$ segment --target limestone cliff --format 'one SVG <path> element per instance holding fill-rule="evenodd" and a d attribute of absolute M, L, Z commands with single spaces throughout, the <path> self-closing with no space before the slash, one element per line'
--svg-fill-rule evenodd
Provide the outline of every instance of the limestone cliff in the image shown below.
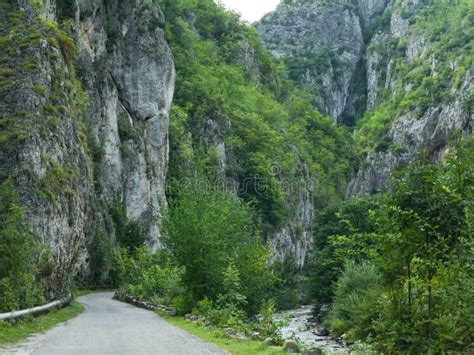
<path fill-rule="evenodd" d="M 458 130 L 467 135 L 472 133 L 473 109 L 473 58 L 469 53 L 472 49 L 472 19 L 467 16 L 469 10 L 460 3 L 455 6 L 431 5 L 422 1 L 400 1 L 391 5 L 390 25 L 376 34 L 370 42 L 367 52 L 368 112 L 361 122 L 358 134 L 362 136 L 375 130 L 367 128 L 380 119 L 379 113 L 385 112 L 387 118 L 382 129 L 377 130 L 378 139 L 372 138 L 372 144 L 363 144 L 367 157 L 348 189 L 348 196 L 383 191 L 389 184 L 393 172 L 423 155 L 440 161 L 444 158 L 448 144 Z"/>
<path fill-rule="evenodd" d="M 0 123 L 2 127 L 0 157 L 1 177 L 11 176 L 18 188 L 34 233 L 45 243 L 51 246 L 53 260 L 50 290 L 61 290 L 66 284 L 80 256 L 87 258 L 85 247 L 99 229 L 106 230 L 113 237 L 114 231 L 109 215 L 116 204 L 124 204 L 130 220 L 137 221 L 146 232 L 148 243 L 155 248 L 159 245 L 161 212 L 166 203 L 164 188 L 168 159 L 168 133 L 169 113 L 174 87 L 174 64 L 162 30 L 158 26 L 164 15 L 153 1 L 62 1 L 46 0 L 42 3 L 18 0 L 1 3 L 1 40 Z"/>
<path fill-rule="evenodd" d="M 365 79 L 364 74 L 365 59 L 364 54 L 368 34 L 372 28 L 376 27 L 385 8 L 387 0 L 356 1 L 348 0 L 327 1 L 321 0 L 303 1 L 281 1 L 276 11 L 265 16 L 257 25 L 257 29 L 268 48 L 279 58 L 283 58 L 289 69 L 290 77 L 309 89 L 314 94 L 316 107 L 333 116 L 336 121 L 352 123 L 360 105 L 364 104 L 366 100 L 364 90 L 360 90 L 360 86 L 364 86 Z"/>
<path fill-rule="evenodd" d="M 256 26 L 268 48 L 287 63 L 290 76 L 311 92 L 315 99 L 315 105 L 333 116 L 337 123 L 357 125 L 355 136 L 365 156 L 365 160 L 348 188 L 347 196 L 380 191 L 386 188 L 395 170 L 425 154 L 436 159 L 442 159 L 448 143 L 457 130 L 471 134 L 473 96 L 472 63 L 472 6 L 467 0 L 454 3 L 404 0 L 400 1 L 352 1 L 295 0 L 281 2 L 276 11 L 265 16 Z"/>

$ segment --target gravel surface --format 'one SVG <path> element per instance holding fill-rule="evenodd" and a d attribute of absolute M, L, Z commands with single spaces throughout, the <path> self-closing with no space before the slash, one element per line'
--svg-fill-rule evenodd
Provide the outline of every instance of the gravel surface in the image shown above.
<path fill-rule="evenodd" d="M 77 299 L 86 306 L 86 311 L 82 314 L 66 323 L 58 326 L 44 334 L 35 335 L 17 347 L 6 350 L 0 350 L 1 354 L 25 354 L 52 355 L 59 354 L 63 355 L 74 354 L 88 355 L 97 354 L 161 354 L 165 355 L 212 354 L 225 354 L 225 352 L 193 335 L 171 325 L 153 312 L 134 307 L 128 304 L 112 300 L 113 293 L 93 293 Z"/>

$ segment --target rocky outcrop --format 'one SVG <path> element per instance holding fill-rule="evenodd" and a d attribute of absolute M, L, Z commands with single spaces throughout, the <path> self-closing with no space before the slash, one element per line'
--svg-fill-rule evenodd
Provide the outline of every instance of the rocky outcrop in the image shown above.
<path fill-rule="evenodd" d="M 385 10 L 387 0 L 354 1 L 348 0 L 329 1 L 317 0 L 308 1 L 297 0 L 282 2 L 275 11 L 267 15 L 257 24 L 257 28 L 268 49 L 276 56 L 285 60 L 292 78 L 313 92 L 316 106 L 322 111 L 333 116 L 337 122 L 352 122 L 361 105 L 365 106 L 365 93 L 360 88 L 364 81 L 364 65 L 365 33 L 369 27 L 376 23 L 380 14 Z"/>
<path fill-rule="evenodd" d="M 373 112 L 386 116 L 383 136 L 373 137 L 375 148 L 366 149 L 366 158 L 348 189 L 347 196 L 382 191 L 386 188 L 395 170 L 417 159 L 420 153 L 427 154 L 437 159 L 441 159 L 453 135 L 459 130 L 466 134 L 471 134 L 472 107 L 472 63 L 462 63 L 462 36 L 468 36 L 467 32 L 460 32 L 452 42 L 450 52 L 460 50 L 458 58 L 447 60 L 440 49 L 434 50 L 438 43 L 431 40 L 437 36 L 424 34 L 416 24 L 418 11 L 434 4 L 423 0 L 381 1 L 350 1 L 295 0 L 282 2 L 274 12 L 267 15 L 256 26 L 268 48 L 278 57 L 284 59 L 288 66 L 290 74 L 300 85 L 310 88 L 315 98 L 315 105 L 325 112 L 332 115 L 338 123 L 351 124 L 365 116 L 365 121 L 375 120 Z M 439 100 L 426 99 L 408 105 L 408 101 L 416 101 L 414 92 L 423 85 L 420 79 L 413 80 L 417 69 L 425 68 L 426 76 L 434 82 L 445 81 L 437 90 L 444 92 Z M 455 81 L 450 78 L 461 73 Z M 400 97 L 406 98 L 402 105 Z M 386 109 L 379 108 L 386 103 Z M 450 74 L 443 73 L 449 68 Z M 447 29 L 439 28 L 440 33 Z"/>
<path fill-rule="evenodd" d="M 293 181 L 288 181 L 284 183 L 287 197 L 286 204 L 286 209 L 288 212 L 288 217 L 283 226 L 279 228 L 272 235 L 271 242 L 274 252 L 274 259 L 283 259 L 286 254 L 293 255 L 299 268 L 304 266 L 312 246 L 313 233 L 312 232 L 312 222 L 315 209 L 314 200 L 315 184 L 312 180 L 307 167 L 304 162 L 300 161 L 299 176 Z"/>
<path fill-rule="evenodd" d="M 368 109 L 377 110 L 377 105 L 381 105 L 390 100 L 395 103 L 391 106 L 394 112 L 386 112 L 394 116 L 387 124 L 384 147 L 368 151 L 367 157 L 349 186 L 347 196 L 384 191 L 388 187 L 394 171 L 416 160 L 422 155 L 440 161 L 444 159 L 449 143 L 458 131 L 466 135 L 472 134 L 471 124 L 473 120 L 472 101 L 473 74 L 472 59 L 465 59 L 462 47 L 454 47 L 449 50 L 458 53 L 453 60 L 447 60 L 443 49 L 437 41 L 432 43 L 426 34 L 418 30 L 414 19 L 417 10 L 422 9 L 426 2 L 420 1 L 402 1 L 392 5 L 390 27 L 374 36 L 367 51 Z M 417 90 L 425 93 L 433 90 L 432 96 L 436 95 L 440 98 L 422 106 L 417 96 Z M 431 88 L 421 82 L 414 74 L 424 69 L 426 74 L 420 78 L 428 82 L 441 82 L 442 86 Z M 411 102 L 410 107 L 404 107 L 397 97 L 404 97 L 406 102 Z M 462 33 L 454 35 L 459 38 Z"/>
<path fill-rule="evenodd" d="M 154 249 L 159 245 L 161 212 L 166 205 L 165 182 L 168 160 L 168 134 L 169 114 L 174 88 L 174 68 L 172 56 L 159 25 L 164 19 L 158 6 L 152 1 L 91 1 L 85 0 L 63 1 L 45 0 L 41 8 L 43 20 L 38 15 L 38 9 L 28 1 L 17 0 L 1 6 L 0 13 L 2 24 L 2 53 L 11 61 L 2 64 L 2 75 L 0 101 L 1 125 L 7 139 L 1 139 L 0 168 L 2 177 L 10 176 L 14 179 L 34 232 L 45 243 L 50 245 L 54 261 L 50 289 L 60 290 L 64 287 L 76 264 L 78 255 L 82 255 L 79 262 L 86 266 L 87 254 L 84 248 L 99 229 L 107 230 L 113 238 L 114 230 L 108 216 L 116 204 L 124 204 L 129 219 L 138 222 L 146 232 L 148 242 Z M 63 27 L 59 28 L 52 21 L 61 21 L 70 19 L 71 28 Z"/>
<path fill-rule="evenodd" d="M 369 154 L 355 177 L 351 182 L 348 188 L 347 196 L 350 197 L 355 195 L 382 192 L 388 188 L 394 171 L 418 159 L 421 155 L 431 157 L 437 160 L 442 161 L 446 155 L 449 143 L 459 130 L 466 135 L 472 135 L 471 123 L 474 118 L 473 114 L 466 111 L 464 104 L 473 83 L 472 77 L 469 73 L 462 85 L 455 93 L 456 99 L 448 103 L 429 108 L 422 117 L 418 117 L 413 113 L 408 113 L 398 118 L 389 131 L 391 145 L 394 149 Z"/>
<path fill-rule="evenodd" d="M 11 177 L 15 182 L 32 228 L 41 241 L 50 245 L 54 258 L 54 266 L 51 271 L 49 289 L 60 290 L 64 287 L 74 266 L 75 258 L 94 228 L 94 204 L 93 165 L 88 153 L 86 138 L 83 129 L 83 109 L 76 104 L 82 94 L 71 65 L 71 52 L 75 49 L 71 40 L 52 26 L 38 20 L 36 10 L 26 2 L 21 6 L 14 4 L 0 10 L 2 47 L 0 52 L 8 56 L 9 62 L 2 62 L 2 71 L 11 73 L 7 80 L 2 80 L 0 87 L 0 113 L 2 129 L 2 142 L 0 152 L 0 170 L 2 178 Z"/>
<path fill-rule="evenodd" d="M 108 205 L 123 201 L 129 219 L 136 221 L 147 231 L 149 244 L 155 249 L 159 244 L 160 233 L 159 224 L 162 209 L 166 206 L 165 183 L 168 160 L 168 135 L 169 113 L 174 90 L 174 67 L 172 57 L 162 30 L 157 25 L 164 20 L 160 9 L 150 1 L 112 1 L 105 4 L 101 2 L 83 0 L 78 2 L 75 17 L 75 33 L 80 51 L 79 64 L 84 68 L 95 68 L 95 71 L 84 70 L 81 77 L 86 84 L 86 90 L 90 99 L 90 122 L 94 136 L 103 148 L 103 155 L 98 163 L 103 169 L 101 181 L 101 196 Z"/>

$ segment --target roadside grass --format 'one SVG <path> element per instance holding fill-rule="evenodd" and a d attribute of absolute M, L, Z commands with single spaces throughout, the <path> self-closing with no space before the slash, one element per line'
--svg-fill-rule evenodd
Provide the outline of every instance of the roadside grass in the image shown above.
<path fill-rule="evenodd" d="M 54 310 L 46 314 L 35 318 L 33 317 L 16 320 L 9 322 L 0 322 L 0 351 L 2 346 L 15 343 L 25 339 L 31 335 L 37 333 L 43 333 L 57 325 L 73 318 L 84 311 L 84 306 L 76 301 L 72 301 L 70 305 L 58 310 Z"/>
<path fill-rule="evenodd" d="M 171 324 L 199 337 L 206 341 L 215 345 L 221 349 L 226 351 L 233 355 L 246 355 L 250 354 L 265 355 L 284 354 L 285 352 L 279 347 L 267 346 L 263 341 L 243 340 L 229 338 L 223 330 L 215 328 L 202 326 L 185 320 L 183 317 L 172 317 L 163 312 L 158 312 L 159 315 L 165 319 Z"/>

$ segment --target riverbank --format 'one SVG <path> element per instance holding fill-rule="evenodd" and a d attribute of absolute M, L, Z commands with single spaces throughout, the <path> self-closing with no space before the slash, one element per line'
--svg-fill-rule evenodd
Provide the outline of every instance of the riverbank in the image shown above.
<path fill-rule="evenodd" d="M 292 339 L 297 341 L 303 345 L 306 349 L 321 349 L 324 353 L 335 354 L 346 354 L 350 352 L 351 348 L 331 337 L 328 331 L 324 329 L 322 325 L 316 322 L 312 310 L 312 306 L 303 306 L 297 309 L 279 313 L 276 317 L 277 320 L 281 320 L 288 319 L 288 325 L 280 329 L 280 334 L 283 339 Z"/>

